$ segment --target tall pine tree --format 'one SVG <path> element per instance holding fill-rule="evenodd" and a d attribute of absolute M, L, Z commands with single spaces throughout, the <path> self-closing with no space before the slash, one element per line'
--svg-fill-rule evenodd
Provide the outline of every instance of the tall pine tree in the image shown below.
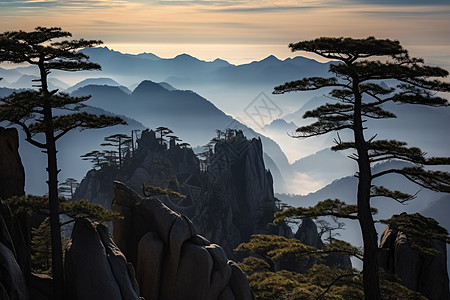
<path fill-rule="evenodd" d="M 370 200 L 375 197 L 383 196 L 402 202 L 411 200 L 415 196 L 373 185 L 372 180 L 387 174 L 399 174 L 423 187 L 438 191 L 450 192 L 450 174 L 444 172 L 427 170 L 423 166 L 450 164 L 450 159 L 439 157 L 426 158 L 424 153 L 416 147 L 407 147 L 406 143 L 394 140 L 379 140 L 375 137 L 365 137 L 365 120 L 395 118 L 393 113 L 384 109 L 382 105 L 389 102 L 433 106 L 448 106 L 448 101 L 435 92 L 450 92 L 450 84 L 437 79 L 448 76 L 448 72 L 442 68 L 427 66 L 422 59 L 411 58 L 398 41 L 384 40 L 369 37 L 365 39 L 341 38 L 320 38 L 309 41 L 304 41 L 289 45 L 292 51 L 306 51 L 337 62 L 330 65 L 329 72 L 333 75 L 328 78 L 317 77 L 305 78 L 275 87 L 274 94 L 281 94 L 294 91 L 308 91 L 331 87 L 330 97 L 335 100 L 305 113 L 304 118 L 317 118 L 316 122 L 297 129 L 298 137 L 303 138 L 321 135 L 334 131 L 351 130 L 354 140 L 346 141 L 337 140 L 333 150 L 355 149 L 355 154 L 350 157 L 358 163 L 357 217 L 363 234 L 364 253 L 363 272 L 365 299 L 380 299 L 377 251 L 377 236 L 370 208 Z M 376 163 L 387 161 L 391 159 L 395 159 L 412 163 L 413 167 L 398 169 L 393 168 L 372 174 L 371 166 Z M 381 81 L 388 81 L 396 83 L 391 87 L 386 87 Z"/>
<path fill-rule="evenodd" d="M 74 129 L 101 128 L 118 124 L 124 124 L 123 120 L 117 117 L 99 116 L 77 111 L 84 106 L 82 102 L 86 101 L 89 97 L 73 97 L 55 90 L 49 90 L 48 83 L 48 76 L 52 70 L 70 71 L 97 70 L 101 69 L 100 65 L 89 61 L 89 58 L 78 50 L 83 48 L 95 46 L 103 42 L 95 40 L 61 40 L 59 39 L 71 37 L 71 33 L 64 31 L 57 27 L 36 27 L 34 31 L 29 32 L 21 31 L 13 31 L 0 34 L 0 62 L 27 63 L 37 67 L 39 71 L 39 90 L 31 90 L 15 92 L 1 100 L 0 109 L 0 121 L 8 121 L 21 127 L 26 135 L 26 141 L 43 150 L 47 156 L 48 187 L 51 237 L 54 293 L 54 299 L 63 299 L 64 291 L 63 265 L 62 256 L 61 235 L 59 223 L 58 196 L 58 174 L 56 142 L 67 133 Z M 54 115 L 54 109 L 68 112 L 65 114 Z"/>

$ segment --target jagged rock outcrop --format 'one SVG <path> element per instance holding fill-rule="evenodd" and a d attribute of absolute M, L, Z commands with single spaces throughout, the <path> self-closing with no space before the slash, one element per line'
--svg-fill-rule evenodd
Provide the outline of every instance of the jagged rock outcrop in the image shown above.
<path fill-rule="evenodd" d="M 141 138 L 137 141 L 138 147 L 135 151 L 133 157 L 125 158 L 120 169 L 116 166 L 107 166 L 99 170 L 90 170 L 81 182 L 74 195 L 74 200 L 87 199 L 92 202 L 99 204 L 108 209 L 111 205 L 111 200 L 114 196 L 113 187 L 113 181 L 116 180 L 120 181 L 141 194 L 142 185 L 149 185 L 160 186 L 166 188 L 171 180 L 175 180 L 182 174 L 196 175 L 200 174 L 198 159 L 190 148 L 182 147 L 174 144 L 169 148 L 158 140 L 154 131 L 147 130 L 142 132 Z"/>
<path fill-rule="evenodd" d="M 125 218 L 113 222 L 115 242 L 136 266 L 137 277 L 141 290 L 141 294 L 146 300 L 159 299 L 164 300 L 193 299 L 251 300 L 253 296 L 246 277 L 236 264 L 228 260 L 226 254 L 220 246 L 211 243 L 203 237 L 197 234 L 192 222 L 186 217 L 172 210 L 156 198 L 143 198 L 122 183 L 115 182 L 115 195 L 111 209 L 122 214 Z"/>
<path fill-rule="evenodd" d="M 380 239 L 380 252 L 379 261 L 381 267 L 394 273 L 408 289 L 419 292 L 431 300 L 446 300 L 450 299 L 449 288 L 449 282 L 447 266 L 447 256 L 446 245 L 443 241 L 431 240 L 431 247 L 440 253 L 434 256 L 423 254 L 411 247 L 405 234 L 399 231 L 391 229 L 387 226 L 383 232 Z"/>
<path fill-rule="evenodd" d="M 138 300 L 140 294 L 138 285 L 135 278 L 135 271 L 132 265 L 126 261 L 125 257 L 113 241 L 106 226 L 86 220 L 77 220 L 72 231 L 72 235 L 67 248 L 65 258 L 65 273 L 67 289 L 67 299 L 76 300 Z"/>
<path fill-rule="evenodd" d="M 351 261 L 349 256 L 341 253 L 335 252 L 337 253 L 330 253 L 325 259 L 321 261 L 318 259 L 313 257 L 299 261 L 295 260 L 290 260 L 286 262 L 282 262 L 277 265 L 277 270 L 287 270 L 300 273 L 304 273 L 314 265 L 320 263 L 331 267 L 335 267 L 343 269 L 350 269 L 352 266 Z M 310 218 L 304 218 L 294 236 L 294 237 L 304 244 L 319 249 L 324 249 L 324 244 L 318 232 L 316 223 Z"/>
<path fill-rule="evenodd" d="M 229 256 L 232 252 L 241 242 L 247 242 L 252 234 L 259 233 L 269 233 L 278 234 L 288 237 L 292 237 L 292 232 L 287 226 L 283 225 L 269 229 L 266 225 L 272 221 L 276 208 L 273 187 L 273 180 L 270 171 L 266 170 L 264 165 L 262 144 L 260 139 L 248 140 L 241 131 L 232 131 L 228 130 L 224 139 L 220 139 L 215 143 L 214 151 L 210 152 L 209 162 L 207 166 L 206 175 L 210 184 L 209 189 L 209 197 L 198 206 L 193 219 L 198 231 L 202 233 L 205 237 L 222 245 Z"/>
<path fill-rule="evenodd" d="M 165 196 L 157 196 L 166 206 L 192 219 L 196 230 L 208 239 L 221 245 L 229 257 L 233 257 L 233 251 L 240 243 L 248 241 L 252 233 L 276 233 L 292 238 L 292 233 L 288 227 L 283 225 L 268 230 L 265 225 L 272 221 L 276 209 L 271 172 L 265 169 L 263 158 L 262 144 L 259 139 L 247 140 L 241 131 L 227 130 L 227 136 L 216 140 L 214 149 L 211 149 L 205 162 L 200 162 L 191 149 L 176 144 L 174 140 L 170 141 L 168 146 L 162 143 L 159 134 L 151 131 L 143 131 L 133 158 L 125 159 L 122 169 L 114 168 L 90 171 L 80 185 L 75 194 L 75 199 L 84 198 L 108 208 L 113 197 L 113 188 L 112 183 L 114 179 L 124 183 L 142 196 L 142 185 L 150 185 L 171 189 L 185 195 L 186 199 L 178 199 Z"/>

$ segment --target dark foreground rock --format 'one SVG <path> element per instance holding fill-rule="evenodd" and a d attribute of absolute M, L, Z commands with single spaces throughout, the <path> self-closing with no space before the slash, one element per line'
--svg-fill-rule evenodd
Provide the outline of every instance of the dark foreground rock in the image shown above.
<path fill-rule="evenodd" d="M 400 279 L 402 284 L 411 290 L 419 292 L 431 300 L 450 300 L 448 272 L 446 264 L 447 260 L 446 243 L 436 240 L 431 240 L 431 247 L 440 253 L 436 255 L 427 255 L 419 252 L 411 247 L 404 233 L 396 230 L 390 229 L 388 225 L 381 235 L 380 248 L 380 267 L 391 271 Z"/>
<path fill-rule="evenodd" d="M 13 196 L 19 196 L 24 194 L 25 175 L 23 166 L 18 151 L 18 134 L 16 129 L 6 129 L 0 126 L 0 299 L 10 300 L 16 300 L 28 299 L 28 291 L 25 278 L 30 272 L 29 243 L 28 227 L 21 223 L 18 218 L 12 214 L 9 206 L 3 203 L 1 199 L 7 199 Z"/>
<path fill-rule="evenodd" d="M 65 264 L 67 299 L 74 300 L 139 300 L 139 288 L 135 279 L 135 272 L 133 266 L 127 262 L 124 256 L 120 250 L 111 239 L 106 226 L 97 223 L 93 223 L 88 220 L 77 220 L 74 226 L 71 238 L 66 253 L 65 260 Z"/>
<path fill-rule="evenodd" d="M 18 140 L 18 133 L 16 129 L 12 128 L 6 129 L 0 126 L 0 198 L 7 199 L 12 196 L 22 195 L 24 194 L 25 176 L 24 170 L 18 150 L 19 145 Z"/>
<path fill-rule="evenodd" d="M 186 217 L 172 210 L 156 198 L 143 198 L 121 183 L 115 182 L 115 195 L 112 206 L 113 210 L 121 213 L 125 219 L 113 221 L 114 231 L 114 240 L 124 253 L 136 267 L 137 277 L 141 291 L 141 295 L 147 300 L 157 299 L 161 300 L 198 299 L 249 300 L 254 298 L 246 277 L 240 268 L 233 262 L 228 259 L 223 249 L 197 234 L 191 221 Z"/>

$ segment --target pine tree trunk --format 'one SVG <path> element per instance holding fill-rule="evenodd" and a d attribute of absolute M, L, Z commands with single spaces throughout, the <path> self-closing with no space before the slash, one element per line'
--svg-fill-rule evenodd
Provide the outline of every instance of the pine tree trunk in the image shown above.
<path fill-rule="evenodd" d="M 51 102 L 51 96 L 48 90 L 47 77 L 48 74 L 43 64 L 39 65 L 41 80 L 41 88 L 44 95 L 44 101 L 43 112 L 45 128 L 46 146 L 46 151 L 48 162 L 47 168 L 48 176 L 48 190 L 49 202 L 50 222 L 52 254 L 52 266 L 53 288 L 53 299 L 64 299 L 64 284 L 63 261 L 60 224 L 59 217 L 58 176 L 57 159 L 56 142 L 54 136 L 53 119 Z"/>
<path fill-rule="evenodd" d="M 56 148 L 52 130 L 50 136 L 46 134 L 47 138 L 48 176 L 49 198 L 50 222 L 52 253 L 52 270 L 54 299 L 63 299 L 64 291 L 64 280 L 61 237 L 59 217 L 58 181 L 57 176 L 58 172 L 57 167 Z"/>
<path fill-rule="evenodd" d="M 363 126 L 361 114 L 362 98 L 359 89 L 359 82 L 354 77 L 353 82 L 353 91 L 355 96 L 354 119 L 354 133 L 355 143 L 358 155 L 358 166 L 359 170 L 357 198 L 358 216 L 363 238 L 364 253 L 363 270 L 363 278 L 364 294 L 365 300 L 381 300 L 381 295 L 379 285 L 378 258 L 377 235 L 374 224 L 372 215 L 370 209 L 370 194 L 372 178 L 367 144 L 364 137 Z"/>

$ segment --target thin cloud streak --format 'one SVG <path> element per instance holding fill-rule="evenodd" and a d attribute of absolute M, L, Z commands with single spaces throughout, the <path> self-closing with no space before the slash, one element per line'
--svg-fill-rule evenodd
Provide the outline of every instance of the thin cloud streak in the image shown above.
<path fill-rule="evenodd" d="M 443 5 L 450 6 L 450 2 L 447 0 L 427 0 L 425 4 L 423 0 L 345 0 L 349 3 L 364 5 L 385 6 L 401 6 L 405 7 L 414 6 L 425 6 L 423 5 L 432 6 L 439 6 Z"/>
<path fill-rule="evenodd" d="M 233 7 L 227 8 L 209 9 L 203 10 L 206 12 L 213 12 L 234 13 L 247 13 L 270 12 L 280 12 L 287 11 L 310 10 L 324 8 L 320 6 L 259 6 L 257 7 Z"/>

